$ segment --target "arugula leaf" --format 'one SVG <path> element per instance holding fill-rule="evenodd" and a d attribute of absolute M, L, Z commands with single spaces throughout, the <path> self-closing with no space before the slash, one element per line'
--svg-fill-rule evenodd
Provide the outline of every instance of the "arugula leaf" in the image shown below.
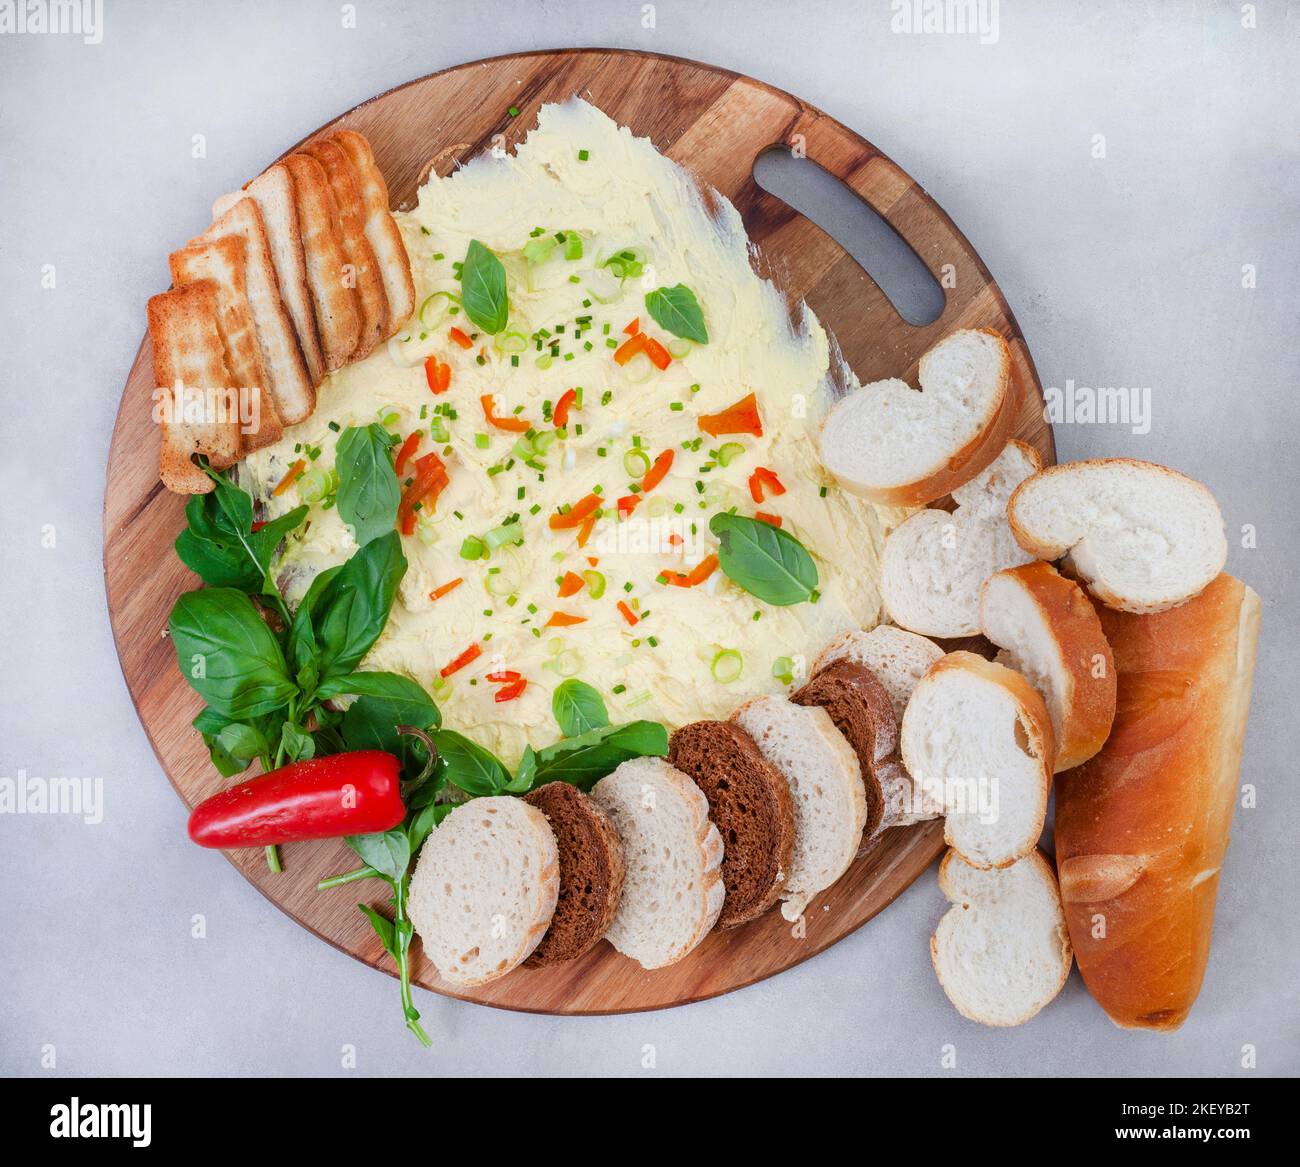
<path fill-rule="evenodd" d="M 406 830 L 400 826 L 384 832 L 345 837 L 345 842 L 367 865 L 390 880 L 400 880 L 405 874 L 411 858 L 412 850 Z"/>
<path fill-rule="evenodd" d="M 553 713 L 564 737 L 575 737 L 589 730 L 610 725 L 610 721 L 603 699 L 597 690 L 579 679 L 570 679 L 561 683 L 553 693 L 552 702 Z"/>
<path fill-rule="evenodd" d="M 444 769 L 446 780 L 472 796 L 496 795 L 503 792 L 512 778 L 502 762 L 488 750 L 455 731 L 440 729 L 432 735 L 440 758 L 440 768 Z"/>
<path fill-rule="evenodd" d="M 506 328 L 509 310 L 506 271 L 499 258 L 478 240 L 473 240 L 469 245 L 461 270 L 462 304 L 470 320 L 479 328 L 492 336 Z"/>
<path fill-rule="evenodd" d="M 657 323 L 673 334 L 706 345 L 709 339 L 702 310 L 693 292 L 681 283 L 671 287 L 661 287 L 646 294 L 645 303 L 650 314 Z"/>
<path fill-rule="evenodd" d="M 587 791 L 597 781 L 631 758 L 646 756 L 665 756 L 668 751 L 668 734 L 663 724 L 647 721 L 637 721 L 621 725 L 596 728 L 576 737 L 564 739 L 537 752 L 531 766 L 531 789 L 552 781 L 565 781 Z"/>
<path fill-rule="evenodd" d="M 168 626 L 182 675 L 214 711 L 237 722 L 285 707 L 299 691 L 290 677 L 278 642 L 245 593 L 229 588 L 208 588 L 183 594 L 172 608 Z"/>
<path fill-rule="evenodd" d="M 368 920 L 379 937 L 387 953 L 396 961 L 401 962 L 396 942 L 394 924 L 368 905 L 359 903 L 358 907 Z"/>
<path fill-rule="evenodd" d="M 710 531 L 720 540 L 719 561 L 724 573 L 747 592 L 774 606 L 787 606 L 813 599 L 819 580 L 818 570 L 809 553 L 798 540 L 787 532 L 768 523 L 744 516 L 724 512 L 715 514 L 709 523 Z"/>
<path fill-rule="evenodd" d="M 407 568 L 398 533 L 391 529 L 387 534 L 364 545 L 317 589 L 315 580 L 302 606 L 309 608 L 305 621 L 310 621 L 310 640 L 296 618 L 297 644 L 291 631 L 291 654 L 298 665 L 298 655 L 309 645 L 314 645 L 315 663 L 322 681 L 350 673 L 370 649 L 383 631 L 398 587 Z"/>
<path fill-rule="evenodd" d="M 394 529 L 400 498 L 400 491 L 390 452 L 391 436 L 378 422 L 362 427 L 349 427 L 342 432 L 336 447 L 336 466 L 339 476 L 337 507 L 342 519 L 352 527 L 357 545 L 362 546 Z"/>

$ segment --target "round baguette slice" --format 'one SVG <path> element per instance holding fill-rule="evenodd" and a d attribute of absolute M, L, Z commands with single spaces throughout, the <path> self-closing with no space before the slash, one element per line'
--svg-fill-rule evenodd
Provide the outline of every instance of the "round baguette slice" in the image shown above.
<path fill-rule="evenodd" d="M 1095 608 L 1077 584 L 1061 576 L 1049 563 L 1040 561 L 994 574 L 984 585 L 981 598 L 981 622 L 984 635 L 1004 652 L 998 656 L 1027 678 L 1045 701 L 1052 722 L 1056 751 L 1055 772 L 1073 768 L 1097 753 L 1108 738 L 1115 713 L 1117 685 L 1114 660 Z"/>
<path fill-rule="evenodd" d="M 979 869 L 968 865 L 956 851 L 949 851 L 939 867 L 939 887 L 953 905 L 941 919 L 931 939 L 931 957 L 940 985 L 960 1014 L 987 1026 L 1004 1027 L 1024 1024 L 1059 994 L 1068 976 L 1073 957 L 1056 877 L 1043 855 L 1036 848 L 1014 864 L 1000 869 Z"/>
<path fill-rule="evenodd" d="M 979 598 L 981 585 L 995 571 L 1029 562 L 1032 558 L 1016 542 L 1006 520 L 1006 503 L 1017 486 L 1040 469 L 1042 461 L 1036 449 L 1013 439 L 982 474 L 952 493 L 957 505 L 953 512 L 927 508 L 910 516 L 888 535 L 881 561 L 881 595 L 890 616 L 897 623 L 919 634 L 951 638 L 977 634 L 980 626 Z"/>
<path fill-rule="evenodd" d="M 794 704 L 805 706 L 818 706 L 825 709 L 858 758 L 867 806 L 867 817 L 864 832 L 869 840 L 882 828 L 886 804 L 886 792 L 882 783 L 897 780 L 897 770 L 883 765 L 897 752 L 899 728 L 888 693 L 869 669 L 849 661 L 842 660 L 826 666 L 789 698 Z M 896 804 L 899 800 L 894 791 L 889 790 L 889 801 Z"/>
<path fill-rule="evenodd" d="M 649 969 L 664 967 L 685 957 L 715 925 L 723 906 L 724 888 L 719 871 L 724 852 L 722 838 L 708 817 L 708 801 L 693 781 L 662 758 L 646 757 L 627 760 L 593 787 L 592 798 L 611 816 L 623 842 L 626 874 L 620 905 L 605 936 L 616 949 Z"/>
<path fill-rule="evenodd" d="M 625 872 L 622 844 L 612 819 L 590 798 L 569 782 L 549 782 L 527 794 L 524 801 L 542 811 L 555 835 L 558 847 L 559 887 L 556 908 L 547 932 L 526 962 L 529 967 L 550 965 L 576 959 L 594 947 L 605 934 L 614 918 L 621 896 Z"/>
<path fill-rule="evenodd" d="M 870 669 L 884 687 L 892 702 L 896 718 L 900 724 L 908 701 L 916 685 L 934 663 L 944 655 L 944 650 L 925 637 L 891 625 L 880 625 L 868 631 L 849 631 L 830 641 L 814 660 L 812 670 L 814 674 L 838 660 L 847 660 Z"/>
<path fill-rule="evenodd" d="M 560 885 L 556 838 L 543 812 L 512 796 L 479 797 L 459 806 L 427 837 L 410 883 L 409 913 L 415 929 L 423 941 L 425 952 L 445 980 L 456 986 L 473 986 L 497 979 L 520 965 L 538 945 L 552 920 Z"/>
<path fill-rule="evenodd" d="M 953 491 L 991 465 L 1009 438 L 1015 421 L 1016 403 L 1009 348 L 1001 336 L 987 330 L 958 330 L 921 356 L 918 372 L 920 393 L 896 378 L 869 384 L 843 398 L 828 414 L 821 435 L 822 462 L 845 489 L 885 506 L 920 507 Z"/>
<path fill-rule="evenodd" d="M 728 722 L 702 721 L 681 727 L 671 735 L 668 761 L 691 778 L 709 801 L 709 816 L 721 835 L 725 849 L 721 870 L 726 895 L 716 927 L 727 930 L 760 916 L 776 902 L 785 886 L 793 852 L 795 833 L 793 804 L 786 779 L 766 761 L 751 738 L 737 726 Z"/>
<path fill-rule="evenodd" d="M 1037 558 L 1055 560 L 1069 552 L 1074 571 L 1086 581 L 1092 593 L 1107 606 L 1142 615 L 1173 608 L 1200 593 L 1220 572 L 1226 560 L 1227 546 L 1222 515 L 1210 491 L 1197 481 L 1165 467 L 1132 459 L 1114 458 L 1058 464 L 1041 471 L 1018 486 L 1007 505 L 1010 527 L 1020 546 Z"/>
<path fill-rule="evenodd" d="M 1050 719 L 1042 698 L 1019 673 L 969 652 L 952 652 L 940 660 L 917 686 L 905 714 L 901 737 L 904 764 L 924 794 L 944 806 L 946 842 L 974 867 L 1004 867 L 1032 851 L 1043 831 L 1055 751 Z"/>
<path fill-rule="evenodd" d="M 781 914 L 790 921 L 797 920 L 813 896 L 833 884 L 849 867 L 858 849 L 867 816 L 867 804 L 857 758 L 824 708 L 798 706 L 780 697 L 769 696 L 752 699 L 737 710 L 731 719 L 755 741 L 764 758 L 786 778 L 792 798 L 795 818 L 795 841 Z"/>

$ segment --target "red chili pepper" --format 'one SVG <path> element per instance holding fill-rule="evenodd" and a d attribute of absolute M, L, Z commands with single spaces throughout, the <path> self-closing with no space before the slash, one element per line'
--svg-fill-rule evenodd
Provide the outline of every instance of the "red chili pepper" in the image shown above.
<path fill-rule="evenodd" d="M 431 355 L 425 362 L 426 379 L 430 390 L 436 395 L 446 392 L 449 387 L 451 374 L 450 366 L 439 363 L 436 357 Z"/>
<path fill-rule="evenodd" d="M 582 576 L 572 571 L 566 571 L 560 583 L 557 594 L 561 599 L 577 594 L 586 586 L 586 582 Z"/>
<path fill-rule="evenodd" d="M 522 695 L 527 685 L 527 680 L 520 679 L 501 687 L 494 696 L 495 703 L 504 703 L 515 699 Z"/>
<path fill-rule="evenodd" d="M 440 676 L 445 678 L 453 674 L 470 663 L 481 655 L 482 649 L 480 643 L 474 643 L 440 670 Z"/>
<path fill-rule="evenodd" d="M 643 478 L 642 487 L 644 492 L 649 492 L 662 482 L 674 462 L 674 452 L 671 448 L 659 453 L 652 465 Z"/>
<path fill-rule="evenodd" d="M 698 420 L 698 428 L 714 437 L 728 434 L 748 434 L 761 437 L 763 433 L 761 419 L 758 411 L 755 394 L 751 393 L 717 414 L 701 416 Z"/>
<path fill-rule="evenodd" d="M 759 503 L 765 501 L 765 489 L 773 495 L 781 495 L 787 492 L 776 473 L 766 467 L 757 467 L 748 479 L 749 488 L 754 502 Z"/>
<path fill-rule="evenodd" d="M 473 341 L 464 331 L 457 327 L 452 327 L 449 333 L 450 339 L 460 346 L 463 349 L 470 349 L 473 345 Z"/>
<path fill-rule="evenodd" d="M 410 457 L 414 454 L 422 439 L 423 431 L 418 430 L 411 433 L 401 446 L 395 460 L 394 469 L 399 476 L 403 473 L 406 464 Z"/>
<path fill-rule="evenodd" d="M 517 417 L 496 417 L 494 410 L 494 398 L 492 394 L 481 395 L 480 400 L 486 421 L 493 426 L 506 431 L 520 433 L 526 432 L 532 428 L 530 423 L 525 419 Z"/>
<path fill-rule="evenodd" d="M 564 392 L 554 408 L 552 418 L 555 428 L 567 428 L 569 411 L 576 399 L 576 389 L 570 388 Z"/>
<path fill-rule="evenodd" d="M 201 802 L 190 815 L 188 829 L 190 838 L 202 847 L 219 848 L 263 846 L 384 831 L 398 825 L 406 815 L 400 792 L 398 758 L 382 751 L 365 750 L 325 756 L 291 764 L 225 790 Z"/>

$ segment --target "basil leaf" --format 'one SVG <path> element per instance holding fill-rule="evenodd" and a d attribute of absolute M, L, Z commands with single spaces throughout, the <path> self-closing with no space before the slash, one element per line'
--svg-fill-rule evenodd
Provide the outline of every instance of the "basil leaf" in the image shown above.
<path fill-rule="evenodd" d="M 402 723 L 424 728 L 439 721 L 437 707 L 421 685 L 404 675 L 378 671 L 363 671 L 329 679 L 320 686 L 316 694 L 321 700 L 342 695 L 354 695 L 389 699 L 394 704 L 409 709 L 411 716 Z"/>
<path fill-rule="evenodd" d="M 405 875 L 411 856 L 410 842 L 404 829 L 398 827 L 387 831 L 357 836 L 346 836 L 344 842 L 371 868 L 392 880 L 399 880 Z"/>
<path fill-rule="evenodd" d="M 450 730 L 438 730 L 433 736 L 440 759 L 440 766 L 445 772 L 446 780 L 472 796 L 496 795 L 503 792 L 512 778 L 502 762 L 488 750 L 460 734 Z"/>
<path fill-rule="evenodd" d="M 812 599 L 819 580 L 818 570 L 809 553 L 798 540 L 787 532 L 760 520 L 728 513 L 718 513 L 710 521 L 710 531 L 720 540 L 719 561 L 724 573 L 747 592 L 774 606 L 787 606 Z"/>
<path fill-rule="evenodd" d="M 244 771 L 250 762 L 237 760 L 221 747 L 217 736 L 205 733 L 201 736 L 209 750 L 211 760 L 214 766 L 223 777 L 232 777 Z"/>
<path fill-rule="evenodd" d="M 363 427 L 350 427 L 344 430 L 338 441 L 336 451 L 336 468 L 340 477 L 336 505 L 343 520 L 352 527 L 357 545 L 362 546 L 394 529 L 400 498 L 400 491 L 390 452 L 389 433 L 376 422 Z"/>
<path fill-rule="evenodd" d="M 532 789 L 536 779 L 537 761 L 537 756 L 531 746 L 527 746 L 516 769 L 515 775 L 505 787 L 503 792 L 513 794 L 524 794 Z"/>
<path fill-rule="evenodd" d="M 306 761 L 315 755 L 315 742 L 312 735 L 300 727 L 286 721 L 282 728 L 280 741 L 284 748 L 286 757 L 288 762 Z"/>
<path fill-rule="evenodd" d="M 429 803 L 413 813 L 406 828 L 411 854 L 417 852 L 434 828 L 451 808 L 449 804 L 439 804 Z"/>
<path fill-rule="evenodd" d="M 645 303 L 650 314 L 657 323 L 673 334 L 702 344 L 708 343 L 708 335 L 702 310 L 693 292 L 681 283 L 671 287 L 661 287 L 646 294 Z"/>
<path fill-rule="evenodd" d="M 473 240 L 469 245 L 461 270 L 462 304 L 470 320 L 479 328 L 492 336 L 506 328 L 509 310 L 506 271 L 499 258 L 481 242 Z"/>
<path fill-rule="evenodd" d="M 301 677 L 306 669 L 312 670 L 318 682 L 320 674 L 317 659 L 318 645 L 312 617 L 320 597 L 343 568 L 342 564 L 321 571 L 315 576 L 294 614 L 290 629 L 289 644 L 289 662 L 296 671 L 296 675 Z"/>
<path fill-rule="evenodd" d="M 648 721 L 637 721 L 631 723 L 594 729 L 578 737 L 566 739 L 537 752 L 532 788 L 554 781 L 565 781 L 587 791 L 597 781 L 631 758 L 645 756 L 665 756 L 668 751 L 668 733 L 663 725 Z"/>
<path fill-rule="evenodd" d="M 603 699 L 597 690 L 579 679 L 570 679 L 561 683 L 553 693 L 552 702 L 553 713 L 564 737 L 575 737 L 592 729 L 608 726 L 610 721 Z"/>
<path fill-rule="evenodd" d="M 366 917 L 381 940 L 386 951 L 395 961 L 399 959 L 393 924 L 374 909 L 367 905 L 358 903 L 358 907 Z"/>
<path fill-rule="evenodd" d="M 426 754 L 423 744 L 396 732 L 397 725 L 411 725 L 421 729 L 436 729 L 441 725 L 440 711 L 421 686 L 408 678 L 391 673 L 357 673 L 328 682 L 318 693 L 322 697 L 334 695 L 326 690 L 328 686 L 338 694 L 363 693 L 343 714 L 340 726 L 341 735 L 350 749 L 379 749 L 396 755 L 404 761 L 403 769 L 421 770 Z"/>
<path fill-rule="evenodd" d="M 309 614 L 316 647 L 316 665 L 323 680 L 350 673 L 370 649 L 383 631 L 399 584 L 407 568 L 397 531 L 390 530 L 387 534 L 364 545 L 334 574 L 326 581 L 312 600 Z"/>
<path fill-rule="evenodd" d="M 278 642 L 245 593 L 227 588 L 208 588 L 183 594 L 172 608 L 168 626 L 182 675 L 214 711 L 236 721 L 268 713 L 285 706 L 298 691 L 289 674 Z"/>
<path fill-rule="evenodd" d="M 287 533 L 300 525 L 308 513 L 307 506 L 300 506 L 267 523 L 256 532 L 252 530 L 252 497 L 220 475 L 213 475 L 215 486 L 213 492 L 192 496 L 186 506 L 187 528 L 178 535 L 174 545 L 178 557 L 207 584 L 217 587 L 229 587 L 252 593 L 274 593 L 274 585 L 270 578 L 270 563 L 276 549 Z"/>
<path fill-rule="evenodd" d="M 223 751 L 236 761 L 241 761 L 245 766 L 254 759 L 269 753 L 269 745 L 263 733 L 255 727 L 245 723 L 230 722 L 216 736 L 217 743 Z"/>

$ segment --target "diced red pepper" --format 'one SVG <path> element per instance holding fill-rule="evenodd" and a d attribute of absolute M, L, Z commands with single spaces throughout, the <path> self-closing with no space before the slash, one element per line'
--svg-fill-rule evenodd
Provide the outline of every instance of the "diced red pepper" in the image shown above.
<path fill-rule="evenodd" d="M 446 392 L 450 385 L 451 371 L 448 365 L 440 364 L 436 356 L 431 355 L 425 362 L 426 379 L 429 388 L 436 396 Z"/>
<path fill-rule="evenodd" d="M 614 359 L 620 366 L 625 365 L 636 355 L 644 351 L 646 338 L 644 333 L 637 333 L 624 342 L 614 353 Z"/>
<path fill-rule="evenodd" d="M 499 683 L 512 682 L 520 680 L 522 675 L 519 672 L 511 670 L 501 670 L 486 674 L 486 680 L 493 683 Z"/>
<path fill-rule="evenodd" d="M 473 345 L 473 341 L 464 331 L 457 327 L 452 327 L 449 333 L 450 339 L 463 349 L 470 349 Z"/>
<path fill-rule="evenodd" d="M 281 480 L 273 489 L 272 494 L 277 497 L 281 495 L 305 472 L 305 459 L 296 460 Z"/>
<path fill-rule="evenodd" d="M 720 412 L 715 414 L 701 416 L 698 420 L 698 428 L 714 437 L 729 434 L 748 434 L 761 437 L 763 433 L 761 419 L 757 406 L 755 394 L 751 393 Z"/>
<path fill-rule="evenodd" d="M 718 567 L 719 561 L 717 555 L 708 555 L 688 573 L 672 572 L 663 573 L 667 583 L 673 586 L 686 588 L 696 586 L 706 581 Z"/>
<path fill-rule="evenodd" d="M 430 600 L 436 601 L 449 593 L 464 582 L 462 577 L 458 577 L 437 588 L 429 593 Z"/>
<path fill-rule="evenodd" d="M 505 685 L 495 693 L 494 699 L 495 703 L 503 703 L 516 699 L 521 696 L 527 685 L 527 681 L 521 678 Z"/>
<path fill-rule="evenodd" d="M 554 611 L 550 617 L 544 627 L 569 627 L 586 622 L 586 617 L 560 611 Z"/>
<path fill-rule="evenodd" d="M 656 339 L 647 335 L 644 339 L 644 351 L 653 364 L 661 371 L 666 370 L 671 363 L 672 359 L 671 355 L 665 347 Z"/>
<path fill-rule="evenodd" d="M 562 394 L 553 410 L 552 419 L 555 428 L 567 428 L 569 411 L 576 399 L 576 389 L 570 388 Z"/>
<path fill-rule="evenodd" d="M 418 459 L 415 464 L 415 476 L 410 486 L 406 488 L 399 503 L 398 514 L 402 533 L 409 536 L 415 532 L 417 515 L 416 508 L 418 503 L 422 510 L 426 504 L 432 511 L 441 492 L 449 483 L 445 465 L 436 453 L 430 453 Z"/>
<path fill-rule="evenodd" d="M 440 670 L 440 677 L 447 678 L 476 659 L 481 655 L 482 649 L 480 644 L 476 642 L 470 646 Z"/>
<path fill-rule="evenodd" d="M 758 511 L 754 514 L 756 519 L 778 528 L 782 526 L 782 520 L 781 516 L 766 512 Z"/>
<path fill-rule="evenodd" d="M 509 432 L 522 433 L 532 428 L 530 423 L 525 419 L 516 416 L 498 417 L 495 414 L 494 398 L 492 394 L 481 395 L 480 400 L 486 421 L 492 426 Z"/>
<path fill-rule="evenodd" d="M 638 622 L 638 617 L 625 601 L 620 600 L 617 604 L 617 607 L 627 623 L 631 626 L 635 626 Z"/>
<path fill-rule="evenodd" d="M 584 547 L 587 543 L 593 530 L 597 517 L 594 512 L 584 520 L 580 529 L 576 540 L 579 547 Z"/>
<path fill-rule="evenodd" d="M 548 521 L 550 528 L 557 530 L 578 527 L 600 507 L 601 497 L 592 493 L 585 496 L 564 513 L 551 515 Z"/>
<path fill-rule="evenodd" d="M 623 332 L 629 336 L 636 336 L 641 330 L 639 316 L 634 318 L 624 327 Z"/>
<path fill-rule="evenodd" d="M 557 595 L 563 599 L 578 593 L 585 587 L 585 581 L 582 576 L 572 571 L 566 571 L 559 586 Z"/>
<path fill-rule="evenodd" d="M 658 455 L 642 480 L 642 487 L 644 492 L 649 492 L 662 482 L 673 464 L 675 453 L 673 449 L 666 449 Z"/>
<path fill-rule="evenodd" d="M 411 433 L 403 443 L 395 459 L 394 468 L 399 477 L 403 472 L 407 462 L 414 453 L 420 444 L 423 436 L 423 431 L 418 430 Z"/>
<path fill-rule="evenodd" d="M 642 500 L 642 496 L 633 494 L 632 495 L 622 496 L 617 499 L 617 507 L 619 514 L 625 517 L 631 515 Z"/>
<path fill-rule="evenodd" d="M 786 489 L 774 471 L 764 467 L 757 467 L 749 477 L 748 482 L 751 496 L 756 504 L 765 501 L 765 490 L 772 495 L 778 496 L 786 493 Z"/>

